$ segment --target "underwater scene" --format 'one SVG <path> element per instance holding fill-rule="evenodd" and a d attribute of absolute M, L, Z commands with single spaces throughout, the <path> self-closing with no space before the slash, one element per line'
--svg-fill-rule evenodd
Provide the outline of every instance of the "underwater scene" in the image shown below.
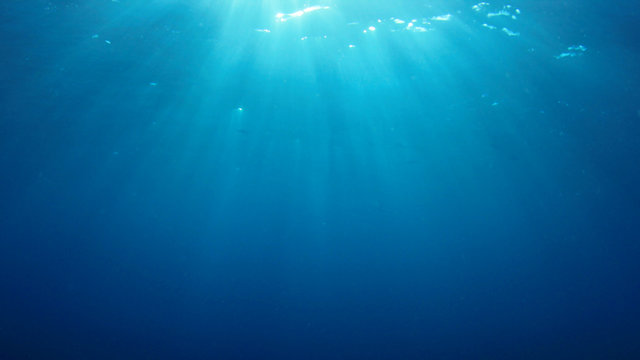
<path fill-rule="evenodd" d="M 0 359 L 640 359 L 640 3 L 633 1 L 553 0 L 377 0 L 4 0 L 0 8 Z"/>

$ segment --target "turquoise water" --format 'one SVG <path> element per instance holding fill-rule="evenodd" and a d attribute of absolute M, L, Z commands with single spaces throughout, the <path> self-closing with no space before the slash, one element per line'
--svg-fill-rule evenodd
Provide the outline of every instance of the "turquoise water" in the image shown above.
<path fill-rule="evenodd" d="M 0 357 L 4 359 L 549 359 L 636 359 L 640 354 L 640 243 L 640 167 L 639 11 L 634 2 L 556 1 L 249 1 L 162 0 L 34 1 L 0 3 L 0 255 Z"/>

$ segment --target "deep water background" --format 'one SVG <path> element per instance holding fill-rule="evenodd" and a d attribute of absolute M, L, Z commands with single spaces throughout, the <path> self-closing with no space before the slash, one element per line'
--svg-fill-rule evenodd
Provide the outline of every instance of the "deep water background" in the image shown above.
<path fill-rule="evenodd" d="M 0 3 L 0 359 L 24 359 L 636 359 L 640 357 L 640 71 L 639 6 L 632 1 L 529 1 L 495 2 L 476 12 L 471 1 L 330 1 L 324 2 L 227 0 L 9 1 Z M 289 17 L 293 12 L 315 5 L 330 7 Z M 487 15 L 504 9 L 513 16 L 517 17 Z M 450 13 L 448 21 L 432 18 Z"/>

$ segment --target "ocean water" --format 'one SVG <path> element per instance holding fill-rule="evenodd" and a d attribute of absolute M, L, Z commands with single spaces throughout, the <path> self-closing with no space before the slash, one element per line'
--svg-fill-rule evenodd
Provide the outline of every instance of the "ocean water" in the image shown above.
<path fill-rule="evenodd" d="M 5 0 L 0 9 L 0 359 L 639 359 L 640 353 L 640 5 L 633 1 L 527 1 L 199 0 Z"/>

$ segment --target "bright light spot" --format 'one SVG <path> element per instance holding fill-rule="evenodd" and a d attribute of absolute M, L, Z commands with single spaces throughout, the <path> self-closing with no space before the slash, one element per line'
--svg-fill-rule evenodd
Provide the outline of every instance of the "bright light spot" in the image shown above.
<path fill-rule="evenodd" d="M 445 15 L 435 16 L 431 18 L 431 20 L 440 21 L 449 21 L 451 18 L 451 14 L 447 14 Z"/>
<path fill-rule="evenodd" d="M 568 47 L 568 50 L 575 51 L 580 51 L 584 52 L 588 49 L 584 46 L 582 45 L 578 45 L 576 46 L 572 46 Z"/>
<path fill-rule="evenodd" d="M 484 8 L 490 5 L 490 4 L 486 2 L 482 2 L 473 6 L 472 9 L 477 12 L 481 11 Z"/>
<path fill-rule="evenodd" d="M 487 16 L 488 18 L 497 17 L 501 16 L 512 17 L 512 13 L 511 15 L 507 10 L 499 10 L 501 11 L 490 13 L 488 13 Z"/>
<path fill-rule="evenodd" d="M 520 34 L 519 32 L 515 32 L 510 30 L 503 26 L 502 31 L 509 36 L 520 36 Z"/>
<path fill-rule="evenodd" d="M 567 48 L 567 52 L 564 52 L 554 57 L 557 59 L 559 59 L 567 57 L 573 57 L 580 56 L 587 51 L 586 47 L 582 45 L 572 45 L 574 46 L 570 46 Z"/>
<path fill-rule="evenodd" d="M 284 22 L 290 20 L 290 19 L 303 16 L 304 14 L 320 10 L 326 10 L 331 8 L 328 6 L 311 6 L 301 10 L 299 10 L 292 13 L 286 14 L 282 13 L 278 13 L 274 16 L 281 22 Z"/>
<path fill-rule="evenodd" d="M 367 29 L 370 31 L 374 31 L 377 29 L 373 26 L 371 26 Z"/>
<path fill-rule="evenodd" d="M 305 13 L 306 13 L 319 10 L 325 10 L 330 8 L 327 6 L 312 6 L 307 8 L 306 8 L 302 11 Z"/>

